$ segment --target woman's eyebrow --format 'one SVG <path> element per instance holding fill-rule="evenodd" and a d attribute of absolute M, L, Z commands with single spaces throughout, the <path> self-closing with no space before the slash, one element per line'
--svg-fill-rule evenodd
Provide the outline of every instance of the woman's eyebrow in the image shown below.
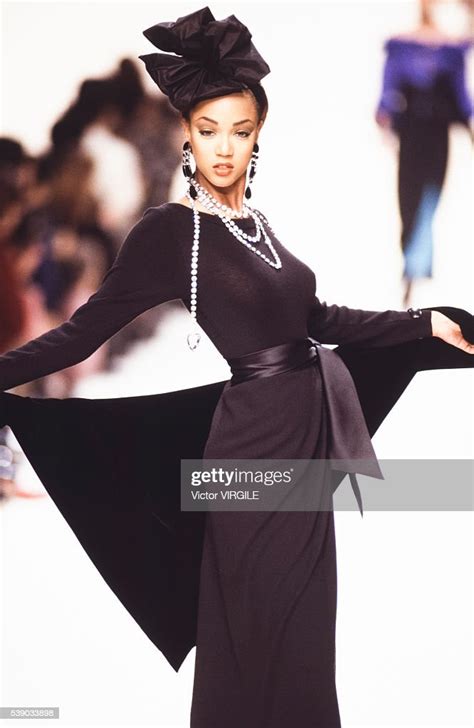
<path fill-rule="evenodd" d="M 203 119 L 215 124 L 218 124 L 218 122 L 210 118 L 205 116 L 200 116 L 196 121 Z M 242 120 L 234 123 L 233 126 L 239 125 L 244 123 L 247 122 L 252 122 L 252 120 L 250 119 L 244 119 Z"/>

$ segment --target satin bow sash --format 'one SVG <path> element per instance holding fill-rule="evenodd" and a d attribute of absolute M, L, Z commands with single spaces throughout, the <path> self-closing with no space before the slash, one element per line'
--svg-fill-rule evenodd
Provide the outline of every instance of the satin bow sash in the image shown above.
<path fill-rule="evenodd" d="M 319 365 L 329 417 L 329 446 L 328 457 L 332 469 L 349 474 L 351 485 L 362 516 L 363 508 L 360 490 L 355 473 L 365 474 L 377 478 L 384 479 L 370 437 L 352 376 L 340 356 L 313 338 L 309 336 L 304 338 L 252 352 L 243 356 L 227 360 L 232 372 L 231 386 L 253 379 L 275 375 L 304 368 L 311 365 Z"/>

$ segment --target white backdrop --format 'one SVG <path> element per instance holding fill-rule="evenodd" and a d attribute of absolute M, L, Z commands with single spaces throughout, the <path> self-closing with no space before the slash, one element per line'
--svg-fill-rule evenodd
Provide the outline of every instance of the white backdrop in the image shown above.
<path fill-rule="evenodd" d="M 370 309 L 401 308 L 399 232 L 394 149 L 383 140 L 373 118 L 381 83 L 384 37 L 409 29 L 417 16 L 413 0 L 333 1 L 307 3 L 215 2 L 208 6 L 219 19 L 232 13 L 251 28 L 255 44 L 272 69 L 263 83 L 270 99 L 270 112 L 259 140 L 261 151 L 253 195 L 256 205 L 267 215 L 280 240 L 316 271 L 319 297 L 329 302 Z M 472 726 L 473 513 L 366 513 L 362 522 L 357 512 L 338 513 L 338 693 L 344 726 Z M 62 725 L 152 724 L 157 728 L 187 725 L 193 674 L 194 650 L 177 676 L 99 578 L 50 501 L 8 504 L 3 510 L 2 608 L 3 674 L 0 684 L 2 705 L 60 705 Z M 110 72 L 119 58 L 154 51 L 141 31 L 158 21 L 174 19 L 202 7 L 204 3 L 62 2 L 3 2 L 1 6 L 1 60 L 0 133 L 18 137 L 32 153 L 43 150 L 52 123 L 74 97 L 78 82 Z M 373 440 L 379 458 L 474 458 L 473 371 L 448 371 L 419 374 Z M 451 305 L 474 310 L 472 201 L 472 159 L 467 134 L 457 127 L 450 132 L 451 153 L 446 184 L 435 222 L 435 278 L 419 289 L 414 306 Z M 163 390 L 226 378 L 227 366 L 209 341 L 194 358 L 192 374 L 184 342 L 188 315 L 172 306 L 159 337 L 136 348 L 113 375 L 101 375 L 80 384 L 78 396 L 118 396 Z M 175 198 L 183 193 L 178 169 Z M 146 76 L 149 90 L 158 91 Z"/>

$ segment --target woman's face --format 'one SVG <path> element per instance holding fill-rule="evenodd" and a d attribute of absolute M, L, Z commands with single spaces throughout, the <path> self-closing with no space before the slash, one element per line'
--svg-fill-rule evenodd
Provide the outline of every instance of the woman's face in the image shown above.
<path fill-rule="evenodd" d="M 263 118 L 258 124 L 256 104 L 249 93 L 235 93 L 200 102 L 192 109 L 189 122 L 183 122 L 186 139 L 190 141 L 192 151 L 198 172 L 210 185 L 223 191 L 232 186 L 240 179 L 245 183 L 245 174 L 251 158 L 254 144 L 257 140 L 260 129 L 263 124 Z"/>
<path fill-rule="evenodd" d="M 429 12 L 431 19 L 436 27 L 445 34 L 455 36 L 463 36 L 468 32 L 470 24 L 470 16 L 472 13 L 471 3 L 460 0 L 423 0 L 422 4 L 427 12 Z"/>

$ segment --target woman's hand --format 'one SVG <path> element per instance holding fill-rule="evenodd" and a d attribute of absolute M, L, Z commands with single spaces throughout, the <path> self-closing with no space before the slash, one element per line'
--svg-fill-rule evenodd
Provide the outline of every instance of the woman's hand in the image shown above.
<path fill-rule="evenodd" d="M 463 336 L 460 325 L 449 318 L 439 311 L 431 311 L 432 335 L 440 338 L 446 342 L 461 349 L 470 354 L 474 354 L 474 345 L 467 341 Z"/>
<path fill-rule="evenodd" d="M 391 128 L 391 116 L 381 109 L 376 111 L 375 118 L 376 123 L 383 129 L 388 130 L 392 129 Z"/>

